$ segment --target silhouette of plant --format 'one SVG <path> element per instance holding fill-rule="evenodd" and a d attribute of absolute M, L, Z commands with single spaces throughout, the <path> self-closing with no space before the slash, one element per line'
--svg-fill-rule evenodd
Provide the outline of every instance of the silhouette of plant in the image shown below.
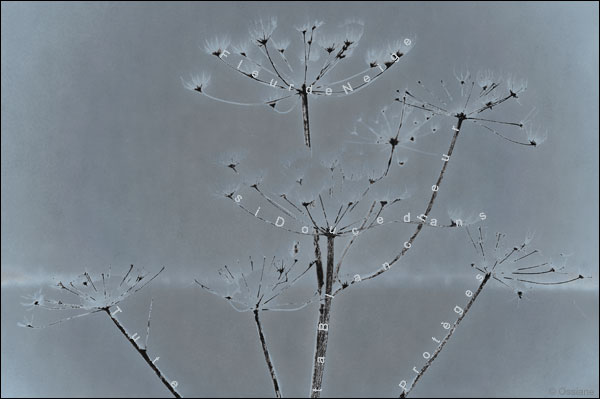
<path fill-rule="evenodd" d="M 497 232 L 492 243 L 485 239 L 481 226 L 478 230 L 479 234 L 474 238 L 467 226 L 466 231 L 478 257 L 478 261 L 471 263 L 471 267 L 479 272 L 476 277 L 479 284 L 475 291 L 466 290 L 466 296 L 470 299 L 464 308 L 454 308 L 459 317 L 453 324 L 447 323 L 442 323 L 447 332 L 436 348 L 416 375 L 410 386 L 404 389 L 399 398 L 407 397 L 447 344 L 460 323 L 464 319 L 476 300 L 490 281 L 499 284 L 503 287 L 510 290 L 521 300 L 525 294 L 525 289 L 529 289 L 535 286 L 547 286 L 567 284 L 582 279 L 587 278 L 580 274 L 566 272 L 566 260 L 563 259 L 563 265 L 558 265 L 549 260 L 543 259 L 540 250 L 529 248 L 533 237 L 529 235 L 519 244 L 507 247 L 504 242 L 505 234 Z"/>
<path fill-rule="evenodd" d="M 310 238 L 312 259 L 308 267 L 316 270 L 316 288 L 320 303 L 310 396 L 319 397 L 321 393 L 329 333 L 329 325 L 333 299 L 344 290 L 360 282 L 372 279 L 391 269 L 412 247 L 424 227 L 437 228 L 464 228 L 486 218 L 484 214 L 466 218 L 454 212 L 447 224 L 441 224 L 430 215 L 461 133 L 469 127 L 468 132 L 489 132 L 510 143 L 536 148 L 543 140 L 546 134 L 532 133 L 535 108 L 519 121 L 508 121 L 495 118 L 494 114 L 510 101 L 518 104 L 527 84 L 510 77 L 504 80 L 489 71 L 479 72 L 475 78 L 467 71 L 455 73 L 455 82 L 449 84 L 442 80 L 439 88 L 431 91 L 419 79 L 413 89 L 396 90 L 399 94 L 392 104 L 383 108 L 373 123 L 360 117 L 356 122 L 349 139 L 345 141 L 337 154 L 325 156 L 318 162 L 313 154 L 309 157 L 288 158 L 277 175 L 269 177 L 273 184 L 267 184 L 264 176 L 257 178 L 245 170 L 243 163 L 235 163 L 233 170 L 238 181 L 220 194 L 229 199 L 243 211 L 270 226 L 291 234 L 299 240 Z M 414 231 L 403 241 L 396 243 L 398 253 L 376 269 L 352 276 L 341 274 L 343 264 L 355 242 L 366 233 L 377 228 L 415 224 Z M 421 214 L 414 220 L 399 217 L 403 201 L 410 196 L 406 188 L 400 190 L 396 178 L 405 168 L 409 153 L 436 158 L 442 163 L 436 179 L 432 181 L 431 192 Z M 450 142 L 444 154 L 428 152 L 417 144 L 426 136 L 439 135 L 440 139 L 446 132 L 451 134 Z M 344 242 L 342 250 L 336 250 L 335 242 Z M 448 124 L 452 127 L 445 132 L 440 127 Z M 381 150 L 372 152 L 373 146 Z M 322 247 L 323 238 L 327 247 Z"/>
<path fill-rule="evenodd" d="M 233 46 L 228 36 L 217 37 L 205 41 L 204 50 L 234 72 L 271 89 L 264 100 L 257 102 L 233 101 L 218 97 L 207 90 L 211 76 L 205 73 L 193 76 L 188 80 L 183 80 L 184 86 L 211 99 L 232 105 L 248 106 L 267 105 L 277 112 L 284 114 L 291 112 L 299 102 L 302 109 L 304 140 L 306 147 L 311 148 L 311 131 L 309 115 L 309 100 L 310 96 L 327 97 L 340 97 L 359 92 L 385 73 L 407 53 L 414 45 L 414 40 L 408 37 L 397 40 L 378 50 L 370 49 L 366 55 L 367 68 L 344 78 L 329 79 L 336 68 L 347 59 L 351 58 L 363 34 L 364 23 L 356 19 L 347 20 L 331 33 L 325 32 L 324 22 L 316 21 L 307 23 L 295 28 L 298 32 L 295 38 L 302 41 L 302 46 L 299 56 L 294 58 L 295 46 L 290 38 L 277 38 L 276 29 L 278 25 L 276 18 L 270 18 L 253 22 L 248 30 L 250 35 Z"/>
<path fill-rule="evenodd" d="M 237 312 L 253 312 L 259 338 L 265 359 L 272 381 L 276 397 L 283 397 L 270 354 L 260 318 L 260 313 L 266 311 L 292 311 L 302 309 L 314 300 L 319 300 L 316 295 L 300 303 L 280 303 L 281 296 L 309 271 L 312 264 L 302 270 L 298 265 L 298 259 L 293 259 L 292 263 L 273 257 L 269 262 L 264 256 L 262 262 L 256 265 L 253 259 L 249 258 L 249 267 L 246 267 L 246 274 L 238 261 L 235 270 L 226 265 L 218 271 L 221 281 L 213 283 L 210 287 L 205 282 L 195 281 L 200 287 L 215 295 L 226 300 Z M 219 287 L 215 287 L 218 283 Z"/>
<path fill-rule="evenodd" d="M 72 299 L 51 299 L 42 294 L 41 290 L 30 296 L 24 298 L 28 301 L 22 304 L 30 310 L 42 309 L 49 311 L 85 311 L 80 313 L 44 324 L 34 324 L 33 315 L 18 325 L 25 328 L 42 329 L 97 313 L 105 313 L 117 328 L 120 333 L 127 339 L 174 397 L 181 397 L 176 388 L 177 381 L 169 382 L 165 375 L 155 364 L 157 359 L 153 361 L 147 353 L 152 309 L 152 300 L 149 309 L 146 334 L 143 346 L 137 342 L 141 337 L 136 333 L 131 335 L 115 316 L 122 311 L 119 304 L 148 285 L 166 268 L 162 267 L 156 274 L 150 274 L 131 265 L 124 276 L 112 276 L 110 267 L 107 273 L 102 273 L 94 279 L 87 271 L 67 283 L 60 281 L 55 285 L 62 294 L 68 294 Z"/>

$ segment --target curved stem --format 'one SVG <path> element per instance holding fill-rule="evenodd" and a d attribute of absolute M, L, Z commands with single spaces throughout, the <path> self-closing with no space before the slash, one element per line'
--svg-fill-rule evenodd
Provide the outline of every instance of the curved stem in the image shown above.
<path fill-rule="evenodd" d="M 412 246 L 414 242 L 419 235 L 425 223 L 419 223 L 417 227 L 412 235 L 404 245 L 402 249 L 392 260 L 388 262 L 388 266 L 392 266 L 394 263 L 398 262 L 400 258 L 406 254 Z M 463 122 L 466 118 L 462 117 L 458 117 L 457 125 L 454 129 L 454 133 L 446 156 L 451 157 L 459 135 Z M 386 268 L 382 268 L 367 275 L 361 277 L 361 281 L 370 280 L 382 274 L 391 268 L 388 267 Z M 428 217 L 432 209 L 437 197 L 438 191 L 434 191 L 430 198 L 424 215 Z M 443 163 L 443 165 L 438 176 L 436 183 L 439 191 L 449 160 Z M 357 280 L 352 280 L 348 285 L 342 286 L 336 289 L 334 296 L 338 294 L 338 293 L 355 284 Z"/>
<path fill-rule="evenodd" d="M 290 86 L 280 73 L 278 69 L 276 67 L 268 51 L 267 42 L 263 46 L 266 55 L 273 69 L 279 78 L 283 81 L 285 85 L 289 87 Z"/>

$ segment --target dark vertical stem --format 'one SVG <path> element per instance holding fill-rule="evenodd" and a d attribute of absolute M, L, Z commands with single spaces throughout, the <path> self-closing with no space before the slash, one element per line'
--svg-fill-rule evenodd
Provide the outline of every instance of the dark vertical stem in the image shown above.
<path fill-rule="evenodd" d="M 328 342 L 329 324 L 332 301 L 332 296 L 334 265 L 334 235 L 327 235 L 327 269 L 324 300 L 322 300 L 319 311 L 319 323 L 317 327 L 317 338 L 315 354 L 313 364 L 313 372 L 311 390 L 311 397 L 316 399 L 320 397 L 325 366 L 325 362 L 320 362 L 319 358 L 325 360 Z M 319 328 L 320 324 L 324 328 Z"/>
<path fill-rule="evenodd" d="M 302 107 L 303 123 L 304 134 L 305 144 L 307 147 L 311 148 L 311 142 L 310 131 L 309 118 L 308 99 L 308 95 L 306 91 L 306 87 L 304 84 L 300 93 Z"/>
<path fill-rule="evenodd" d="M 281 398 L 282 396 L 279 385 L 267 346 L 265 337 L 263 333 L 262 326 L 259 316 L 259 310 L 255 308 L 254 313 L 254 317 L 258 332 L 259 337 L 262 347 L 266 363 L 269 370 L 270 374 L 273 384 L 275 392 L 277 398 Z"/>
<path fill-rule="evenodd" d="M 146 362 L 151 369 L 156 373 L 160 380 L 171 393 L 174 397 L 178 398 L 182 397 L 171 384 L 160 370 L 152 361 L 149 357 L 145 348 L 141 348 L 132 337 L 128 334 L 123 326 L 119 322 L 115 317 L 113 317 L 108 309 L 103 309 L 119 330 L 124 336 L 133 346 Z"/>
<path fill-rule="evenodd" d="M 321 296 L 322 292 L 322 288 L 324 284 L 324 278 L 322 258 L 320 246 L 319 242 L 320 236 L 317 230 L 315 229 L 314 239 L 315 259 L 315 266 L 317 277 L 318 292 Z"/>
<path fill-rule="evenodd" d="M 445 338 L 437 348 L 433 354 L 419 372 L 408 390 L 402 392 L 399 398 L 405 398 L 414 388 L 422 376 L 428 369 L 447 343 L 460 323 L 464 318 L 479 295 L 482 291 L 482 290 L 489 280 L 491 276 L 491 272 L 488 272 L 480 284 L 477 290 L 473 295 L 461 314 L 448 332 Z"/>

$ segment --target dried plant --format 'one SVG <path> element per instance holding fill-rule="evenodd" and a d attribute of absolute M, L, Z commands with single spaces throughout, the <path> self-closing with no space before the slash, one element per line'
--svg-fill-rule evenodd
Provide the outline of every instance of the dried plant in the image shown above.
<path fill-rule="evenodd" d="M 218 269 L 218 279 L 194 280 L 200 288 L 227 301 L 238 313 L 252 312 L 264 358 L 277 397 L 283 397 L 261 319 L 262 311 L 297 311 L 317 302 L 319 310 L 309 396 L 316 398 L 321 396 L 326 361 L 333 301 L 341 293 L 361 282 L 373 279 L 392 269 L 416 243 L 423 228 L 443 231 L 464 229 L 478 257 L 470 266 L 478 272 L 479 284 L 453 324 L 449 323 L 445 337 L 408 387 L 404 388 L 401 397 L 408 396 L 447 344 L 459 325 L 490 281 L 510 290 L 521 300 L 527 288 L 568 284 L 587 277 L 566 272 L 566 264 L 556 264 L 541 258 L 540 250 L 530 249 L 531 235 L 515 246 L 506 246 L 504 234 L 497 233 L 492 241 L 486 240 L 482 227 L 474 226 L 482 219 L 451 210 L 447 221 L 440 222 L 431 215 L 462 131 L 482 133 L 518 146 L 537 147 L 547 139 L 547 133 L 535 121 L 535 107 L 519 119 L 504 120 L 505 107 L 512 103 L 519 105 L 528 83 L 510 76 L 500 77 L 490 69 L 473 74 L 469 70 L 455 71 L 453 81 L 442 79 L 435 89 L 418 80 L 410 88 L 398 89 L 397 96 L 372 119 L 361 117 L 356 120 L 349 136 L 340 141 L 338 153 L 313 155 L 309 106 L 309 99 L 341 98 L 361 91 L 395 66 L 415 45 L 415 37 L 399 36 L 382 49 L 366 49 L 366 66 L 336 76 L 357 50 L 364 31 L 364 22 L 354 19 L 345 21 L 330 32 L 322 21 L 312 21 L 297 27 L 294 38 L 280 37 L 275 17 L 252 22 L 245 39 L 233 41 L 227 35 L 204 40 L 204 51 L 227 70 L 239 75 L 265 89 L 258 100 L 228 99 L 212 91 L 210 74 L 201 73 L 182 80 L 184 87 L 217 102 L 238 106 L 267 106 L 278 114 L 290 114 L 300 103 L 304 144 L 312 152 L 285 161 L 279 170 L 256 174 L 246 168 L 246 151 L 225 153 L 218 161 L 228 175 L 236 180 L 218 190 L 217 196 L 231 201 L 244 213 L 294 239 L 289 258 L 265 257 L 259 263 L 250 257 L 247 264 Z M 152 274 L 131 266 L 123 276 L 112 276 L 110 270 L 94 278 L 86 271 L 68 283 L 56 283 L 58 299 L 49 299 L 41 290 L 25 299 L 24 306 L 33 313 L 18 326 L 31 329 L 42 329 L 98 313 L 105 313 L 174 397 L 180 397 L 176 381 L 169 381 L 148 354 L 152 307 L 150 302 L 144 344 L 138 334 L 130 334 L 117 317 L 122 302 L 150 284 L 164 269 Z M 413 190 L 399 183 L 412 155 L 425 156 L 442 164 L 432 164 L 436 178 L 424 185 L 426 193 L 421 214 L 407 220 L 403 215 L 413 209 L 403 207 Z M 349 271 L 351 254 L 362 237 L 395 229 L 409 228 L 395 233 L 401 238 L 396 242 L 389 240 L 392 254 L 389 259 L 361 266 L 360 275 Z M 290 290 L 311 273 L 314 268 L 315 286 L 301 294 L 301 300 L 289 300 Z M 443 154 L 421 147 L 422 138 L 432 135 L 449 140 Z M 65 317 L 37 325 L 32 317 L 38 310 L 68 312 Z"/>
<path fill-rule="evenodd" d="M 402 92 L 398 90 L 401 95 L 395 100 L 409 107 L 421 110 L 436 116 L 450 118 L 456 122 L 453 128 L 457 137 L 464 122 L 471 123 L 484 129 L 511 143 L 527 146 L 536 146 L 542 143 L 547 137 L 547 132 L 542 132 L 534 127 L 535 108 L 529 111 L 525 117 L 520 120 L 505 121 L 489 115 L 502 104 L 512 102 L 519 103 L 520 96 L 527 90 L 527 81 L 509 77 L 504 80 L 488 71 L 478 73 L 477 78 L 473 78 L 470 72 L 467 70 L 458 74 L 455 73 L 456 84 L 459 88 L 453 96 L 446 81 L 441 80 L 441 90 L 433 91 L 427 88 L 421 81 L 417 81 L 419 94 L 407 89 Z M 498 130 L 497 126 L 516 128 L 521 136 L 525 135 L 525 140 L 521 137 L 511 137 Z"/>
<path fill-rule="evenodd" d="M 543 140 L 533 139 L 529 130 L 535 110 L 519 121 L 506 121 L 494 118 L 493 114 L 510 102 L 518 103 L 527 85 L 510 78 L 503 81 L 487 70 L 473 78 L 469 72 L 456 73 L 456 84 L 448 84 L 442 80 L 440 88 L 432 91 L 419 80 L 414 89 L 397 90 L 401 94 L 392 105 L 385 107 L 372 123 L 359 118 L 342 150 L 334 156 L 328 156 L 317 165 L 314 157 L 288 160 L 270 187 L 263 178 L 245 178 L 244 164 L 236 164 L 237 189 L 225 193 L 224 197 L 234 202 L 242 211 L 271 226 L 299 237 L 311 238 L 313 259 L 309 266 L 315 268 L 317 291 L 320 300 L 311 386 L 311 397 L 320 397 L 329 335 L 329 324 L 333 299 L 343 291 L 359 282 L 372 279 L 386 272 L 408 252 L 424 227 L 439 228 L 464 228 L 480 219 L 467 220 L 453 212 L 448 224 L 438 224 L 431 213 L 460 134 L 468 125 L 490 132 L 511 143 L 535 147 Z M 385 226 L 401 226 L 406 224 L 415 224 L 414 230 L 405 241 L 397 243 L 396 255 L 376 269 L 362 274 L 342 275 L 342 266 L 355 242 L 367 232 Z M 399 217 L 402 203 L 408 196 L 408 190 L 398 190 L 392 176 L 402 172 L 409 152 L 437 157 L 442 163 L 422 213 L 414 220 L 407 221 Z M 416 139 L 435 134 L 440 136 L 447 133 L 452 134 L 448 148 L 443 154 L 432 153 L 418 147 Z M 382 149 L 374 158 L 368 156 L 372 144 Z M 514 132 L 501 132 L 499 127 L 512 129 L 526 138 L 514 137 Z M 440 129 L 449 122 L 453 122 L 448 133 Z M 336 242 L 343 241 L 343 249 L 336 252 Z M 322 248 L 322 239 L 326 242 L 326 248 Z M 381 157 L 381 151 L 388 155 Z"/>
<path fill-rule="evenodd" d="M 229 69 L 253 81 L 270 89 L 264 100 L 257 102 L 230 101 L 216 96 L 207 90 L 210 77 L 204 73 L 183 81 L 185 87 L 214 100 L 233 105 L 251 106 L 256 105 L 267 105 L 278 113 L 290 113 L 299 102 L 302 109 L 304 140 L 306 147 L 311 147 L 311 132 L 309 114 L 309 100 L 310 96 L 323 97 L 339 97 L 357 93 L 381 76 L 387 71 L 414 46 L 414 39 L 407 37 L 393 42 L 378 50 L 369 50 L 366 56 L 367 68 L 344 78 L 329 79 L 335 69 L 347 59 L 351 58 L 363 34 L 364 26 L 363 22 L 355 19 L 344 22 L 332 33 L 327 32 L 322 21 L 315 21 L 296 27 L 297 32 L 295 39 L 302 40 L 302 46 L 297 57 L 293 55 L 298 50 L 291 39 L 276 37 L 277 20 L 273 17 L 269 19 L 256 21 L 250 27 L 248 37 L 233 45 L 228 37 L 224 36 L 206 40 L 204 48 L 207 53 L 216 58 Z"/>
<path fill-rule="evenodd" d="M 245 274 L 239 262 L 234 270 L 226 265 L 217 271 L 221 280 L 210 285 L 197 279 L 194 281 L 203 289 L 226 300 L 237 312 L 253 312 L 259 338 L 265 359 L 272 381 L 276 397 L 282 397 L 281 390 L 271 358 L 260 318 L 260 313 L 266 311 L 292 311 L 302 309 L 318 297 L 316 295 L 300 303 L 280 302 L 282 295 L 297 282 L 300 278 L 306 274 L 312 265 L 302 269 L 298 265 L 298 260 L 294 259 L 290 262 L 273 257 L 269 262 L 265 256 L 257 266 L 251 257 Z"/>
<path fill-rule="evenodd" d="M 505 234 L 497 232 L 494 240 L 486 240 L 481 226 L 478 230 L 478 234 L 472 234 L 467 226 L 466 231 L 478 257 L 477 261 L 471 263 L 471 267 L 479 272 L 476 277 L 480 284 L 474 292 L 469 290 L 465 293 L 470 299 L 464 308 L 455 308 L 458 317 L 453 324 L 443 323 L 447 333 L 416 375 L 410 386 L 403 388 L 400 398 L 407 397 L 447 344 L 460 323 L 464 319 L 476 300 L 490 281 L 494 282 L 509 290 L 521 300 L 525 294 L 525 290 L 538 286 L 549 286 L 567 284 L 586 278 L 580 274 L 567 272 L 566 260 L 562 259 L 560 265 L 543 258 L 539 250 L 529 248 L 534 236 L 528 234 L 524 240 L 517 245 L 505 246 Z"/>
<path fill-rule="evenodd" d="M 54 288 L 58 289 L 62 295 L 69 297 L 71 299 L 51 299 L 42 294 L 42 290 L 30 296 L 24 297 L 28 302 L 22 303 L 29 311 L 40 309 L 50 311 L 82 312 L 43 324 L 34 324 L 33 315 L 22 322 L 18 326 L 35 329 L 41 329 L 60 324 L 65 322 L 101 312 L 106 314 L 117 328 L 120 333 L 127 339 L 174 397 L 181 397 L 176 388 L 178 383 L 174 381 L 170 382 L 161 370 L 155 364 L 157 359 L 152 360 L 147 353 L 152 309 L 152 301 L 150 302 L 146 332 L 143 346 L 137 342 L 141 338 L 137 333 L 132 335 L 126 329 L 119 321 L 116 315 L 122 311 L 119 306 L 122 302 L 148 285 L 163 271 L 164 267 L 155 274 L 148 273 L 131 265 L 124 276 L 112 276 L 110 267 L 107 273 L 102 273 L 94 279 L 87 271 L 67 283 L 59 281 Z"/>

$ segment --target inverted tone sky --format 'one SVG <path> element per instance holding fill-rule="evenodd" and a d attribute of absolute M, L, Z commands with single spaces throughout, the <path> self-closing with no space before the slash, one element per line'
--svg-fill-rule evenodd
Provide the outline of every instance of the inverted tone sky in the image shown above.
<path fill-rule="evenodd" d="M 407 87 L 415 79 L 433 82 L 440 76 L 451 77 L 454 69 L 467 66 L 473 71 L 489 68 L 528 79 L 527 109 L 536 106 L 540 121 L 549 131 L 549 140 L 536 151 L 513 147 L 490 136 L 481 141 L 475 135 L 461 143 L 467 161 L 448 176 L 448 191 L 455 187 L 463 193 L 462 197 L 451 192 L 440 203 L 440 213 L 458 203 L 467 209 L 485 209 L 501 230 L 513 229 L 518 236 L 535 229 L 544 248 L 573 253 L 572 263 L 593 270 L 598 261 L 596 220 L 598 215 L 597 158 L 597 16 L 589 5 L 563 4 L 413 4 L 262 4 L 59 4 L 3 4 L 2 83 L 2 275 L 50 270 L 56 272 L 113 264 L 170 265 L 177 274 L 231 255 L 225 235 L 253 246 L 247 238 L 250 231 L 270 232 L 218 202 L 210 192 L 215 186 L 214 161 L 218 152 L 248 147 L 254 159 L 265 159 L 262 168 L 276 167 L 283 154 L 298 145 L 301 125 L 299 112 L 278 116 L 265 109 L 244 109 L 213 103 L 182 89 L 180 78 L 203 70 L 213 73 L 212 88 L 227 87 L 227 74 L 221 73 L 214 60 L 202 53 L 203 40 L 219 34 L 241 37 L 252 17 L 278 15 L 281 35 L 293 38 L 293 25 L 310 17 L 337 24 L 350 17 L 360 17 L 367 23 L 364 38 L 356 53 L 356 70 L 362 69 L 365 50 L 408 35 L 416 36 L 416 45 L 398 70 L 355 97 L 332 101 L 312 112 L 315 145 L 325 152 L 345 138 L 357 116 L 371 116 L 393 99 L 393 89 Z M 224 226 L 208 235 L 205 226 Z M 243 244 L 233 256 L 245 256 Z"/>
<path fill-rule="evenodd" d="M 2 4 L 2 289 L 15 283 L 38 283 L 53 275 L 134 263 L 151 268 L 168 267 L 167 279 L 184 280 L 237 258 L 279 251 L 265 247 L 265 242 L 286 245 L 288 241 L 214 197 L 216 153 L 243 147 L 260 168 L 273 169 L 284 155 L 301 144 L 300 112 L 279 116 L 266 109 L 243 109 L 216 104 L 183 89 L 180 78 L 201 71 L 212 72 L 214 89 L 232 84 L 214 61 L 202 53 L 203 40 L 222 33 L 242 37 L 251 19 L 273 15 L 279 18 L 281 31 L 292 38 L 294 25 L 314 17 L 335 25 L 350 17 L 360 17 L 366 24 L 365 34 L 356 54 L 356 70 L 361 70 L 366 49 L 413 34 L 416 46 L 401 63 L 399 69 L 356 96 L 333 101 L 313 110 L 314 143 L 324 153 L 335 148 L 345 139 L 356 117 L 372 115 L 393 98 L 395 89 L 408 86 L 418 79 L 434 82 L 467 65 L 473 72 L 485 68 L 528 78 L 529 90 L 523 105 L 538 107 L 538 118 L 549 131 L 549 140 L 536 149 L 513 147 L 491 135 L 472 134 L 461 143 L 435 210 L 441 214 L 454 207 L 486 211 L 491 231 L 498 229 L 519 237 L 535 230 L 539 247 L 549 255 L 572 254 L 568 261 L 578 270 L 594 278 L 579 286 L 597 290 L 598 240 L 598 6 L 578 3 L 527 4 L 365 3 L 263 3 L 209 4 L 164 3 L 146 4 Z M 424 238 L 405 265 L 407 273 L 392 274 L 391 279 L 400 279 L 420 273 L 440 273 L 440 263 L 458 264 L 463 259 L 454 242 L 432 237 L 429 245 Z M 390 242 L 385 237 L 363 254 L 367 257 L 377 253 Z M 251 86 L 240 86 L 240 95 L 251 95 Z"/>

